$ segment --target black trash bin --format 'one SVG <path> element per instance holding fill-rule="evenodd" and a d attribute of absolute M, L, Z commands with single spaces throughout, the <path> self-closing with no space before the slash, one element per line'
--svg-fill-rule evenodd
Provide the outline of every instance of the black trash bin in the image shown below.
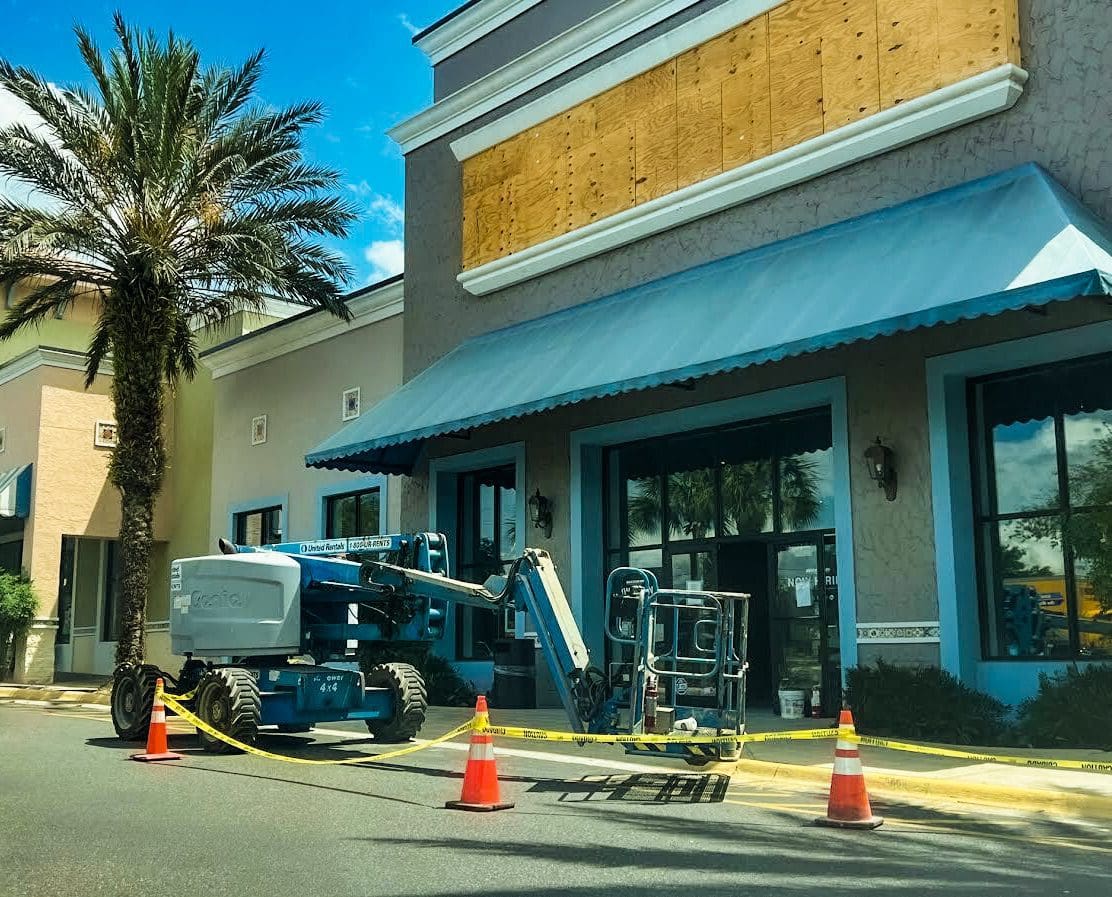
<path fill-rule="evenodd" d="M 491 703 L 493 707 L 501 709 L 533 709 L 535 705 L 535 643 L 533 639 L 499 639 L 494 642 L 494 670 Z"/>

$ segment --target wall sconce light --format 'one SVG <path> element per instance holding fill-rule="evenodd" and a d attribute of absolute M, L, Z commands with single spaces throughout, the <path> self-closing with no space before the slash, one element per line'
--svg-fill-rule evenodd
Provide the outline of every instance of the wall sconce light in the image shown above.
<path fill-rule="evenodd" d="M 546 538 L 550 538 L 552 533 L 552 506 L 550 500 L 541 494 L 538 488 L 534 495 L 528 500 L 528 505 L 532 522 L 535 528 L 543 530 Z"/>
<path fill-rule="evenodd" d="M 870 476 L 884 491 L 887 501 L 894 501 L 897 494 L 897 476 L 894 464 L 894 454 L 891 449 L 883 444 L 878 436 L 875 443 L 869 446 L 864 453 Z"/>

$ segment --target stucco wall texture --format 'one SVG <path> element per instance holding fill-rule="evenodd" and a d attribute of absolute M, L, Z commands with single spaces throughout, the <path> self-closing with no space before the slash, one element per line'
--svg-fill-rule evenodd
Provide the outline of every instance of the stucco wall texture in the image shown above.
<path fill-rule="evenodd" d="M 341 416 L 342 391 L 357 386 L 361 388 L 361 406 L 364 411 L 395 389 L 401 382 L 402 316 L 397 315 L 216 379 L 213 385 L 213 442 L 208 552 L 218 537 L 229 536 L 229 507 L 275 496 L 288 496 L 288 539 L 318 538 L 321 504 L 318 490 L 333 484 L 359 481 L 361 474 L 306 469 L 303 456 L 322 440 L 344 426 Z M 401 495 L 396 479 L 387 484 L 388 526 L 395 530 L 399 524 Z M 260 414 L 268 415 L 268 441 L 263 445 L 251 446 L 251 419 Z"/>
<path fill-rule="evenodd" d="M 460 170 L 448 142 L 674 25 L 678 16 L 456 132 L 406 156 L 406 285 L 405 374 L 408 379 L 465 338 L 617 292 L 711 260 L 767 244 L 1030 161 L 1039 162 L 1099 216 L 1112 220 L 1112 93 L 1105 88 L 1112 65 L 1112 23 L 1105 0 L 1019 0 L 1023 65 L 1031 74 L 1025 92 L 1013 109 L 486 296 L 472 297 L 454 279 L 460 268 Z M 858 619 L 864 623 L 938 619 L 926 406 L 924 360 L 930 356 L 1104 319 L 1090 303 L 1053 306 L 1045 318 L 1022 312 L 880 339 L 699 381 L 693 392 L 660 389 L 577 405 L 475 431 L 467 441 L 441 440 L 429 445 L 430 456 L 525 440 L 527 492 L 539 488 L 556 499 L 553 538 L 546 541 L 534 530 L 529 543 L 551 550 L 568 585 L 569 431 L 579 428 L 835 376 L 846 377 Z M 868 476 L 860 455 L 878 435 L 896 451 L 900 496 L 890 504 Z M 402 526 L 420 527 L 427 518 L 427 487 L 419 473 L 406 484 Z M 938 661 L 937 645 L 887 646 L 908 659 Z M 485 42 L 496 56 L 497 31 L 470 50 L 479 59 Z M 876 655 L 879 646 L 862 646 L 862 661 Z M 684 15 L 698 14 L 716 3 L 699 3 Z M 558 4 L 545 0 L 534 15 Z"/>

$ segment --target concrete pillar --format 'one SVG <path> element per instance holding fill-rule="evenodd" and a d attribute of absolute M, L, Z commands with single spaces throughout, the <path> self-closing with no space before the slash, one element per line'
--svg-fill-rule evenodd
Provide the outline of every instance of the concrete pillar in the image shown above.
<path fill-rule="evenodd" d="M 18 638 L 15 643 L 15 661 L 14 678 L 16 682 L 30 684 L 50 684 L 53 680 L 55 659 L 54 652 L 57 629 L 57 621 L 45 619 L 36 619 L 25 636 Z"/>

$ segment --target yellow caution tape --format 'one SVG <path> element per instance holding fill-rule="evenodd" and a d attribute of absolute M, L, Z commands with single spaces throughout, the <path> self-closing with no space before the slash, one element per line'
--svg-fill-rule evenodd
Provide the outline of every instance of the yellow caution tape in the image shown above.
<path fill-rule="evenodd" d="M 168 695 L 163 691 L 163 697 L 170 697 L 179 702 L 184 702 L 193 700 L 196 695 L 198 689 L 194 689 L 187 693 L 178 695 L 178 694 Z"/>
<path fill-rule="evenodd" d="M 747 734 L 708 735 L 666 734 L 593 734 L 556 731 L 532 728 L 485 725 L 476 729 L 488 734 L 533 741 L 567 742 L 581 744 L 601 743 L 606 744 L 674 744 L 678 745 L 721 744 L 736 744 L 786 740 L 810 740 L 836 737 L 836 730 L 830 729 L 805 730 L 794 732 L 778 732 Z"/>
<path fill-rule="evenodd" d="M 162 697 L 167 707 L 180 717 L 215 738 L 243 752 L 269 759 L 305 765 L 350 765 L 379 762 L 407 755 L 453 739 L 473 729 L 472 720 L 436 738 L 400 749 L 378 754 L 334 760 L 320 760 L 292 757 L 273 753 L 241 742 L 214 728 L 181 706 L 177 699 L 163 693 Z"/>
<path fill-rule="evenodd" d="M 1020 766 L 1033 768 L 1064 769 L 1112 773 L 1112 762 L 1104 761 L 1061 759 L 999 755 L 907 743 L 867 736 L 848 734 L 841 736 L 861 744 L 907 752 Z"/>

